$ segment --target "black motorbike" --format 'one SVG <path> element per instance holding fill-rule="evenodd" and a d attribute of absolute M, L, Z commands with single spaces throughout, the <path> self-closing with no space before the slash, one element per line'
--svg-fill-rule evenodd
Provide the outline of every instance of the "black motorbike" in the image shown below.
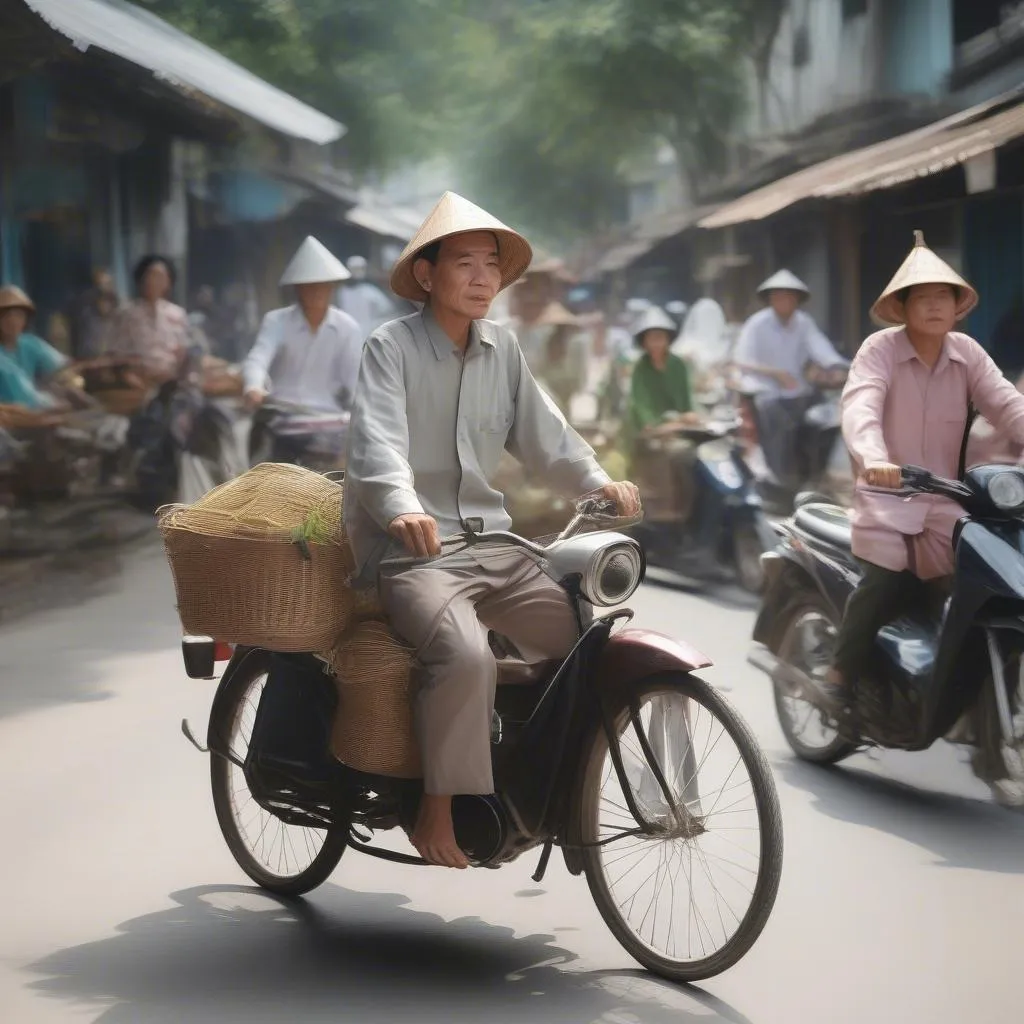
<path fill-rule="evenodd" d="M 765 582 L 761 556 L 775 546 L 776 536 L 764 512 L 752 472 L 747 465 L 736 438 L 740 423 L 731 419 L 720 421 L 710 420 L 699 426 L 679 425 L 672 434 L 691 442 L 697 449 L 693 475 L 694 499 L 693 509 L 686 522 L 646 520 L 633 529 L 633 533 L 642 544 L 649 563 L 699 580 L 711 575 L 719 579 L 732 578 L 751 593 L 760 593 Z"/>
<path fill-rule="evenodd" d="M 1024 720 L 1020 713 L 1024 669 L 1024 471 L 1004 466 L 975 467 L 960 481 L 942 479 L 924 469 L 903 467 L 903 494 L 937 494 L 958 502 L 965 512 L 955 531 L 955 572 L 949 597 L 938 595 L 937 608 L 921 605 L 915 613 L 883 628 L 877 638 L 873 665 L 865 678 L 853 682 L 849 705 L 838 710 L 822 689 L 846 601 L 862 575 L 851 549 L 850 523 L 845 509 L 813 501 L 799 506 L 790 520 L 779 525 L 780 544 L 764 558 L 768 583 L 755 630 L 751 663 L 771 674 L 780 722 L 789 744 L 799 757 L 821 764 L 834 764 L 864 745 L 913 751 L 926 749 L 940 738 L 976 746 L 975 765 L 998 793 L 1001 782 L 1012 789 L 1024 782 Z"/>
<path fill-rule="evenodd" d="M 249 444 L 249 458 L 251 467 L 263 462 L 290 463 L 320 472 L 344 470 L 350 414 L 339 410 L 322 410 L 272 397 L 266 400 L 254 414 Z"/>
<path fill-rule="evenodd" d="M 499 681 L 491 738 L 497 795 L 454 799 L 455 836 L 473 866 L 498 867 L 536 849 L 541 856 L 534 880 L 541 881 L 553 846 L 560 847 L 570 873 L 586 875 L 593 898 L 613 934 L 642 965 L 669 979 L 694 982 L 735 965 L 759 936 L 773 907 L 781 872 L 782 834 L 779 806 L 770 770 L 749 729 L 717 691 L 693 673 L 711 663 L 689 646 L 648 630 L 616 627 L 633 616 L 627 609 L 593 617 L 593 607 L 619 607 L 643 580 L 644 562 L 636 541 L 610 530 L 609 505 L 589 498 L 559 537 L 544 546 L 507 533 L 468 532 L 444 548 L 453 553 L 475 545 L 512 544 L 529 553 L 571 595 L 582 637 L 565 661 L 532 667 L 511 656 L 499 660 Z M 372 832 L 413 828 L 423 783 L 358 772 L 334 759 L 329 747 L 337 686 L 318 657 L 240 648 L 234 650 L 214 697 L 207 735 L 214 803 L 225 840 L 240 866 L 259 886 L 296 896 L 324 882 L 347 849 L 402 864 L 424 864 L 421 859 L 373 844 Z M 208 638 L 185 638 L 184 653 L 189 676 L 211 678 L 222 646 Z"/>

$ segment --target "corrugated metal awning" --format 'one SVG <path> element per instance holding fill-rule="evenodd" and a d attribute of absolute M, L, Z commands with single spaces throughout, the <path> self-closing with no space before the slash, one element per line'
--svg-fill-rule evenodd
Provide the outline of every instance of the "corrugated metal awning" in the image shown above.
<path fill-rule="evenodd" d="M 341 124 L 254 75 L 207 46 L 151 14 L 121 0 L 24 0 L 25 5 L 82 51 L 94 46 L 152 72 L 157 78 L 204 95 L 286 135 L 324 145 L 339 139 L 346 129 Z"/>
<path fill-rule="evenodd" d="M 700 228 L 718 228 L 764 219 L 796 203 L 810 199 L 827 199 L 860 194 L 893 187 L 944 171 L 991 151 L 1024 134 L 1024 103 L 1018 103 L 995 114 L 988 113 L 1001 102 L 997 99 L 912 132 L 826 161 L 791 175 L 726 204 L 716 212 L 700 221 Z"/>
<path fill-rule="evenodd" d="M 346 219 L 354 225 L 379 236 L 394 239 L 404 243 L 409 241 L 419 228 L 422 219 L 414 213 L 397 207 L 381 206 L 364 200 L 346 212 Z"/>

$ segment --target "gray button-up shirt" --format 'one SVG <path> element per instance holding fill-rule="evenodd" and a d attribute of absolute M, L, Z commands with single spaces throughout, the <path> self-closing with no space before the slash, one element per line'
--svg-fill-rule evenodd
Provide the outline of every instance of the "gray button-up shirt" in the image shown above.
<path fill-rule="evenodd" d="M 531 375 L 515 337 L 508 329 L 486 320 L 474 321 L 465 357 L 426 310 L 381 326 L 370 336 L 364 348 L 351 424 L 343 517 L 356 562 L 356 585 L 373 585 L 379 561 L 400 550 L 386 529 L 397 516 L 424 512 L 437 520 L 442 538 L 463 532 L 466 519 L 480 517 L 486 530 L 506 530 L 511 522 L 501 493 L 490 485 L 505 448 L 533 473 L 567 496 L 574 497 L 610 482 L 591 449 L 571 427 Z"/>

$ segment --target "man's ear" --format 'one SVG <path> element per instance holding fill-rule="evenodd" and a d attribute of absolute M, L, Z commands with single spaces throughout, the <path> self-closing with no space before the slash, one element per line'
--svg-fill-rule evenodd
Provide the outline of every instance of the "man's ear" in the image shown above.
<path fill-rule="evenodd" d="M 420 258 L 415 261 L 413 267 L 413 274 L 417 282 L 423 290 L 430 293 L 432 284 L 431 275 L 432 266 L 428 260 Z"/>

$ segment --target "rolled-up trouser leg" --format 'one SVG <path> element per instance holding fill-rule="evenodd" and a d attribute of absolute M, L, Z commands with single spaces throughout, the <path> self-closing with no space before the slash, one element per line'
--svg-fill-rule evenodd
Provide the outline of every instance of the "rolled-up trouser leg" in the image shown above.
<path fill-rule="evenodd" d="M 381 600 L 395 631 L 416 649 L 415 722 L 423 760 L 425 793 L 440 795 L 493 793 L 490 739 L 497 666 L 487 641 L 487 630 L 478 619 L 475 604 L 486 584 L 468 572 L 423 567 L 381 581 Z"/>

